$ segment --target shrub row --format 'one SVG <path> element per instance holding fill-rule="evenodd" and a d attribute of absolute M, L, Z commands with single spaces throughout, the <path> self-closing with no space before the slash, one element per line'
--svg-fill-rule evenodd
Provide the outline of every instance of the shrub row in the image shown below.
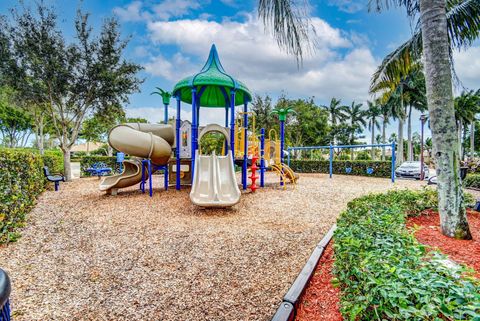
<path fill-rule="evenodd" d="M 63 157 L 61 152 L 56 150 L 51 150 L 45 151 L 45 155 L 41 156 L 36 149 L 18 149 L 0 148 L 0 243 L 6 243 L 14 241 L 20 237 L 17 228 L 24 226 L 25 217 L 35 203 L 37 197 L 44 189 L 47 182 L 43 174 L 43 166 L 48 166 L 52 172 L 63 172 Z"/>
<path fill-rule="evenodd" d="M 480 174 L 470 174 L 468 175 L 467 175 L 463 182 L 464 187 L 468 187 L 480 189 Z"/>
<path fill-rule="evenodd" d="M 42 171 L 43 163 L 42 157 L 37 153 L 26 151 L 10 149 L 0 149 L 0 243 L 5 243 L 16 240 L 20 235 L 15 229 L 24 225 L 25 216 L 34 204 L 37 196 L 44 190 L 45 182 Z"/>
<path fill-rule="evenodd" d="M 436 192 L 427 190 L 419 192 L 407 191 L 395 191 L 382 194 L 365 196 L 350 202 L 338 220 L 334 240 L 335 261 L 334 265 L 335 283 L 341 288 L 341 313 L 349 320 L 480 320 L 480 285 L 478 280 L 471 277 L 463 267 L 456 269 L 445 265 L 445 256 L 435 251 L 427 251 L 426 247 L 418 243 L 412 233 L 407 230 L 405 223 L 407 215 L 415 215 L 424 209 L 435 207 L 437 203 Z"/>
<path fill-rule="evenodd" d="M 332 164 L 333 166 L 333 174 L 356 175 L 364 176 L 387 177 L 391 177 L 391 162 L 385 161 L 358 160 L 352 161 L 334 160 Z M 329 173 L 329 160 L 290 160 L 290 167 L 295 171 L 301 173 Z M 373 168 L 373 174 L 367 174 L 367 168 Z M 351 168 L 351 172 L 348 174 L 345 168 Z"/>

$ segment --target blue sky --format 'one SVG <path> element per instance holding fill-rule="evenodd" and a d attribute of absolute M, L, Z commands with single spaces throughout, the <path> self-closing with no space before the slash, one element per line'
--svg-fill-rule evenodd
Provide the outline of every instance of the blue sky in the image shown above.
<path fill-rule="evenodd" d="M 97 30 L 105 18 L 115 15 L 121 20 L 123 36 L 131 38 L 125 57 L 140 64 L 145 68 L 141 75 L 145 80 L 140 92 L 131 96 L 131 101 L 127 108 L 128 115 L 145 117 L 152 121 L 159 121 L 162 116 L 160 97 L 150 95 L 156 85 L 170 90 L 178 80 L 201 69 L 212 43 L 216 43 L 223 65 L 227 71 L 246 83 L 253 92 L 262 95 L 267 93 L 276 98 L 283 92 L 290 98 L 306 98 L 314 95 L 317 104 L 327 104 L 333 95 L 348 104 L 353 100 L 364 102 L 369 99 L 368 86 L 371 75 L 383 57 L 410 36 L 410 24 L 403 9 L 392 9 L 380 14 L 367 12 L 367 0 L 336 0 L 310 1 L 312 22 L 316 30 L 317 51 L 305 59 L 303 67 L 298 69 L 295 60 L 280 51 L 270 35 L 266 34 L 256 15 L 257 0 L 138 0 L 134 1 L 94 0 L 83 0 L 81 7 L 92 14 L 92 22 Z M 457 54 L 457 71 L 467 87 L 480 88 L 480 47 L 474 47 L 467 51 Z M 72 21 L 79 4 L 76 0 L 45 0 L 57 8 L 66 34 L 72 37 Z M 201 123 L 216 122 L 224 123 L 221 116 L 211 111 L 204 111 Z M 18 1 L 4 0 L 0 3 L 0 12 L 5 13 Z M 181 118 L 191 118 L 187 105 Z M 393 123 L 389 132 L 397 129 Z"/>

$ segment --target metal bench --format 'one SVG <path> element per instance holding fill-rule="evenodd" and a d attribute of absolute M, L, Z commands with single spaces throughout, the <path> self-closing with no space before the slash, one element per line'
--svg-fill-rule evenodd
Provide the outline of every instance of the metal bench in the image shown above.
<path fill-rule="evenodd" d="M 44 166 L 43 169 L 44 174 L 47 180 L 51 182 L 54 182 L 55 187 L 55 191 L 58 191 L 59 187 L 59 182 L 63 181 L 64 182 L 65 182 L 65 178 L 63 175 L 59 174 L 53 174 L 55 175 L 50 174 L 49 170 L 47 166 Z"/>

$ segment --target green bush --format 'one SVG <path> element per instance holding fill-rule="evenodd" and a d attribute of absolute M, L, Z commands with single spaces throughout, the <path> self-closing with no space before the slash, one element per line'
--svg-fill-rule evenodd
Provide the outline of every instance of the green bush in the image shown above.
<path fill-rule="evenodd" d="M 20 236 L 16 229 L 24 225 L 26 215 L 35 203 L 37 195 L 43 191 L 45 186 L 44 176 L 42 171 L 43 163 L 42 157 L 37 153 L 25 150 L 5 149 L 0 149 L 0 243 L 7 243 L 15 240 Z"/>
<path fill-rule="evenodd" d="M 371 154 L 371 152 L 369 151 L 364 150 L 357 153 L 355 159 L 358 160 L 370 160 L 372 159 Z"/>
<path fill-rule="evenodd" d="M 333 174 L 342 174 L 347 175 L 346 168 L 349 167 L 352 169 L 349 175 L 373 176 L 376 177 L 391 177 L 391 162 L 383 161 L 372 161 L 354 160 L 356 161 L 333 160 Z M 301 173 L 329 173 L 329 160 L 290 160 L 290 167 L 295 171 Z M 369 175 L 366 170 L 370 167 L 373 168 L 373 173 Z"/>
<path fill-rule="evenodd" d="M 43 157 L 42 155 L 43 161 L 45 166 L 47 166 L 52 174 L 55 173 L 59 173 L 63 174 L 64 170 L 63 165 L 63 155 L 61 151 L 59 150 L 46 150 L 45 149 Z"/>
<path fill-rule="evenodd" d="M 463 183 L 464 187 L 467 187 L 476 188 L 480 189 L 480 174 L 468 174 L 464 180 Z"/>
<path fill-rule="evenodd" d="M 407 215 L 415 215 L 424 209 L 435 207 L 437 203 L 436 191 L 426 190 L 421 192 L 407 191 L 394 191 L 384 194 L 370 195 L 356 199 L 348 204 L 347 209 L 340 216 L 334 236 L 335 261 L 334 265 L 335 283 L 341 290 L 341 311 L 345 319 L 354 321 L 367 320 L 480 320 L 480 285 L 478 280 L 470 277 L 465 268 L 452 269 L 444 264 L 445 257 L 437 251 L 427 251 L 426 247 L 418 243 L 412 233 L 407 230 L 405 223 Z"/>

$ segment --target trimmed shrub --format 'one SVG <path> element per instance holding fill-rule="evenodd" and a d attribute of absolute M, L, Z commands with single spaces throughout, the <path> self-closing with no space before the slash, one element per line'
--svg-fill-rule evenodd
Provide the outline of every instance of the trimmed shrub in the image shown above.
<path fill-rule="evenodd" d="M 391 177 L 391 162 L 385 161 L 372 161 L 364 160 L 366 161 L 358 160 L 353 161 L 345 160 L 333 160 L 333 174 L 343 174 L 347 176 L 346 168 L 351 168 L 351 172 L 347 175 L 371 176 L 378 177 Z M 295 171 L 301 173 L 329 173 L 329 160 L 290 160 L 290 167 Z M 367 168 L 373 168 L 373 174 L 367 174 Z"/>
<path fill-rule="evenodd" d="M 24 225 L 26 215 L 35 203 L 37 196 L 44 190 L 45 184 L 44 176 L 42 171 L 43 163 L 42 157 L 37 153 L 28 150 L 0 149 L 0 243 L 6 243 L 18 240 L 19 234 L 15 229 Z"/>
<path fill-rule="evenodd" d="M 52 174 L 57 173 L 61 173 L 62 175 L 64 171 L 63 164 L 63 155 L 61 151 L 59 150 L 45 150 L 43 157 L 42 155 L 43 161 L 45 166 L 47 166 Z"/>
<path fill-rule="evenodd" d="M 466 177 L 463 181 L 463 183 L 464 187 L 468 187 L 480 189 L 480 174 L 470 174 L 466 176 Z"/>
<path fill-rule="evenodd" d="M 334 236 L 335 261 L 334 265 L 335 283 L 341 290 L 341 311 L 345 319 L 354 321 L 367 320 L 480 320 L 480 282 L 473 278 L 464 267 L 453 268 L 444 263 L 445 256 L 436 251 L 427 251 L 427 248 L 419 243 L 411 232 L 407 230 L 405 223 L 407 215 L 416 215 L 425 209 L 437 207 L 436 191 L 432 190 L 418 191 L 394 191 L 383 194 L 370 195 L 356 199 L 349 203 L 346 210 L 340 216 Z"/>

